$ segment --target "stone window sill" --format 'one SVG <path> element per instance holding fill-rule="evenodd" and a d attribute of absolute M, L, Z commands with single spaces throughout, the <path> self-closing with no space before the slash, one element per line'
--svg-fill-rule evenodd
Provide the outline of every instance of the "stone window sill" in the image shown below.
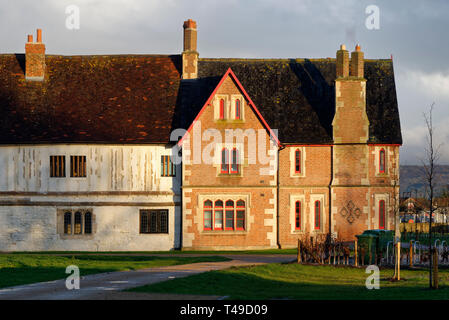
<path fill-rule="evenodd" d="M 64 234 L 59 237 L 63 240 L 90 240 L 94 239 L 94 235 L 92 234 L 84 234 L 74 235 Z"/>
<path fill-rule="evenodd" d="M 201 234 L 204 235 L 221 235 L 219 236 L 226 235 L 245 235 L 249 232 L 245 231 L 214 231 L 210 230 L 212 231 L 202 231 Z"/>

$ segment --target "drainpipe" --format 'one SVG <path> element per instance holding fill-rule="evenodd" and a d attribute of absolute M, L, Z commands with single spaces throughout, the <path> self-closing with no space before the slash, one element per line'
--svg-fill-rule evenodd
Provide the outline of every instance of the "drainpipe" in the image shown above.
<path fill-rule="evenodd" d="M 279 201 L 280 187 L 279 176 L 280 168 L 279 163 L 280 165 L 280 151 L 286 148 L 284 147 L 286 146 L 281 145 L 278 147 L 277 162 L 277 205 L 276 212 L 277 216 L 276 218 L 277 224 L 276 222 L 277 227 L 277 231 L 276 235 L 277 239 L 277 245 L 279 250 L 281 248 L 280 241 L 280 228 L 279 223 L 280 211 L 279 206 L 280 208 L 280 199 Z"/>
<path fill-rule="evenodd" d="M 331 145 L 331 176 L 329 186 L 329 198 L 328 202 L 329 208 L 329 220 L 328 218 L 329 224 L 329 237 L 331 237 L 332 233 L 332 188 L 334 169 L 333 159 L 334 151 L 334 147 L 335 146 Z"/>
<path fill-rule="evenodd" d="M 180 195 L 180 225 L 179 238 L 180 236 L 179 243 L 179 250 L 182 250 L 183 244 L 183 168 L 182 153 L 182 149 L 180 150 L 181 154 L 181 158 L 180 173 L 179 185 Z"/>

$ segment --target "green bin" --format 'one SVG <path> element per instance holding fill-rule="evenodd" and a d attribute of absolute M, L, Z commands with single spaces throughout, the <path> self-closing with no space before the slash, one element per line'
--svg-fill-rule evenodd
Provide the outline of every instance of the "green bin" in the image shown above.
<path fill-rule="evenodd" d="M 376 253 L 378 257 L 379 254 L 386 251 L 388 242 L 393 241 L 394 237 L 394 231 L 390 230 L 377 229 L 375 230 L 365 230 L 362 235 L 357 235 L 358 240 L 359 250 L 362 248 L 365 248 L 364 264 L 369 264 L 376 263 L 375 261 Z M 371 252 L 371 261 L 368 260 Z"/>
<path fill-rule="evenodd" d="M 358 240 L 359 253 L 358 254 L 361 260 L 362 259 L 363 259 L 362 264 L 372 264 L 374 261 L 377 248 L 376 244 L 377 244 L 379 238 L 377 234 L 373 234 L 367 231 L 371 231 L 372 230 L 367 230 L 363 234 L 359 235 L 356 236 Z M 364 256 L 362 256 L 362 247 L 364 250 Z M 370 252 L 371 254 L 371 262 L 370 259 Z"/>

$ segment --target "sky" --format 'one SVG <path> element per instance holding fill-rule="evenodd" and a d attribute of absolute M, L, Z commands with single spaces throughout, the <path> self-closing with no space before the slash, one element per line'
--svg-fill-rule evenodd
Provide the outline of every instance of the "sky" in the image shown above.
<path fill-rule="evenodd" d="M 198 50 L 201 57 L 270 58 L 316 58 L 335 57 L 336 51 L 343 42 L 351 52 L 357 43 L 361 45 L 367 59 L 393 58 L 403 140 L 401 151 L 401 165 L 420 164 L 425 157 L 426 139 L 426 129 L 423 113 L 428 112 L 432 102 L 436 145 L 440 147 L 439 164 L 449 164 L 449 45 L 447 33 L 449 29 L 449 0 L 411 1 L 338 0 L 334 1 L 304 0 L 93 0 L 42 0 L 38 1 L 18 0 L 0 0 L 0 53 L 23 53 L 27 34 L 36 34 L 36 28 L 43 28 L 43 38 L 48 54 L 179 54 L 182 50 L 182 22 L 189 18 L 198 21 Z M 75 5 L 79 10 L 79 28 L 67 28 L 67 20 L 71 23 L 73 11 L 66 12 L 67 7 Z M 373 4 L 378 8 L 378 29 L 369 28 L 374 13 L 366 9 Z"/>

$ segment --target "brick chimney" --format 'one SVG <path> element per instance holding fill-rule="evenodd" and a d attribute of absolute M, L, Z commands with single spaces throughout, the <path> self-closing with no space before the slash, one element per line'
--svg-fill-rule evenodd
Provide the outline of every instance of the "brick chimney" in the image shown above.
<path fill-rule="evenodd" d="M 336 76 L 337 78 L 344 77 L 348 77 L 349 75 L 349 54 L 344 44 L 342 44 L 336 54 Z"/>
<path fill-rule="evenodd" d="M 33 43 L 33 36 L 28 34 L 28 41 L 25 46 L 25 76 L 26 80 L 35 81 L 43 81 L 45 73 L 45 46 L 42 42 L 42 30 L 37 28 L 37 41 Z"/>
<path fill-rule="evenodd" d="M 197 25 L 195 21 L 190 19 L 185 21 L 183 25 L 184 31 L 183 48 L 182 59 L 182 79 L 196 79 L 198 76 L 198 57 L 199 55 L 197 51 Z"/>
<path fill-rule="evenodd" d="M 335 113 L 333 121 L 333 135 L 334 143 L 339 144 L 363 144 L 367 142 L 369 138 L 369 123 L 366 111 L 366 79 L 363 78 L 363 71 L 364 65 L 363 54 L 358 44 L 351 56 L 351 74 L 349 74 L 349 56 L 343 44 L 337 52 L 335 90 Z"/>
<path fill-rule="evenodd" d="M 351 68 L 350 72 L 352 77 L 360 78 L 364 78 L 364 54 L 361 50 L 361 47 L 357 44 L 354 51 L 351 54 L 351 60 L 350 64 Z"/>

